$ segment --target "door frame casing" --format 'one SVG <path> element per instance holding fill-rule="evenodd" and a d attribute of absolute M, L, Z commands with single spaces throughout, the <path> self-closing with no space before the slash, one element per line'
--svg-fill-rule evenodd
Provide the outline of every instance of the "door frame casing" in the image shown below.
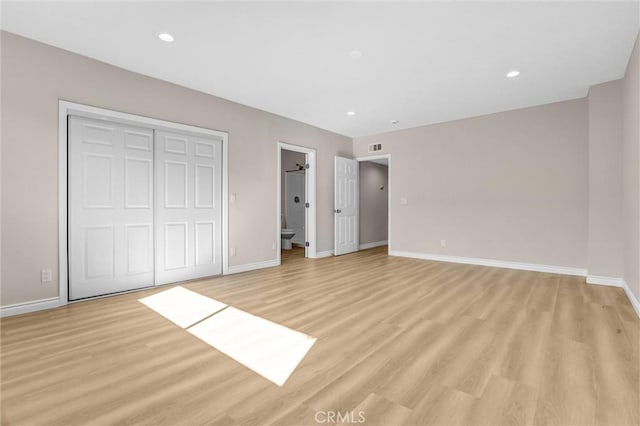
<path fill-rule="evenodd" d="M 305 241 L 309 242 L 309 246 L 305 248 L 305 257 L 310 258 L 317 258 L 316 207 L 316 149 L 291 144 L 283 142 L 279 142 L 277 146 L 277 208 L 276 245 L 277 263 L 281 264 L 281 216 L 282 192 L 281 188 L 282 182 L 282 171 L 281 156 L 282 150 L 304 153 L 306 157 L 306 162 L 309 166 L 305 173 L 305 197 L 310 206 L 305 210 Z"/>
<path fill-rule="evenodd" d="M 364 156 L 355 158 L 358 163 L 365 162 L 373 160 L 386 159 L 388 162 L 387 166 L 388 168 L 387 180 L 388 198 L 388 218 L 387 241 L 388 251 L 392 250 L 391 249 L 392 234 L 391 231 L 391 210 L 392 193 L 391 176 L 391 162 L 392 164 L 391 154 L 378 154 L 380 155 Z M 359 204 L 359 198 L 358 201 Z"/>
<path fill-rule="evenodd" d="M 63 100 L 59 100 L 58 135 L 58 258 L 59 306 L 74 302 L 68 300 L 68 173 L 68 122 L 66 118 L 70 115 L 107 120 L 118 123 L 135 125 L 149 128 L 183 132 L 196 135 L 213 136 L 222 139 L 222 275 L 228 274 L 228 150 L 228 133 L 144 116 L 116 111 Z"/>

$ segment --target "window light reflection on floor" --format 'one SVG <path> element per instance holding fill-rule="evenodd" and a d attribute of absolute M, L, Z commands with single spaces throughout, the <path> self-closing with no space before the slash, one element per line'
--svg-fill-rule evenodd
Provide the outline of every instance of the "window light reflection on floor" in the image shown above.
<path fill-rule="evenodd" d="M 276 384 L 282 386 L 317 340 L 315 338 L 232 307 L 228 307 L 222 311 L 188 329 L 187 331 L 238 362 Z"/>
<path fill-rule="evenodd" d="M 227 305 L 223 303 L 187 289 L 180 286 L 177 286 L 172 288 L 138 300 L 156 312 L 182 328 L 186 328 L 208 317 L 226 307 Z"/>
<path fill-rule="evenodd" d="M 140 299 L 140 302 L 177 325 L 186 329 L 191 334 L 258 374 L 280 386 L 284 384 L 314 344 L 315 338 L 235 308 L 182 287 L 178 286 L 168 290 Z"/>

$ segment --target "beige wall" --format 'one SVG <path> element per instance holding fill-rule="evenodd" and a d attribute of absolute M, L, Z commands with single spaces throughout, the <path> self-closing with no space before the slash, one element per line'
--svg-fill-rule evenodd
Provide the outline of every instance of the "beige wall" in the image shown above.
<path fill-rule="evenodd" d="M 639 48 L 640 38 L 637 38 L 626 72 L 623 82 L 623 186 L 624 236 L 624 252 L 625 256 L 624 269 L 624 278 L 637 300 L 640 300 L 640 165 L 640 55 Z"/>
<path fill-rule="evenodd" d="M 317 251 L 330 250 L 333 246 L 333 155 L 352 155 L 352 146 L 349 138 L 258 110 L 115 67 L 8 33 L 1 32 L 2 146 L 2 290 L 0 304 L 5 305 L 58 296 L 58 280 L 45 284 L 40 284 L 40 269 L 53 268 L 55 278 L 58 272 L 58 203 L 57 199 L 58 99 L 65 100 L 192 125 L 229 132 L 229 192 L 237 194 L 237 201 L 229 206 L 229 246 L 237 249 L 237 256 L 230 258 L 230 266 L 271 260 L 277 258 L 271 244 L 276 240 L 277 192 L 277 145 L 279 141 L 315 148 L 317 152 Z"/>
<path fill-rule="evenodd" d="M 388 167 L 384 165 L 371 162 L 359 162 L 359 239 L 360 244 L 374 243 L 388 240 Z"/>
<path fill-rule="evenodd" d="M 366 156 L 368 143 L 383 143 L 383 153 L 393 154 L 392 250 L 586 268 L 594 275 L 622 276 L 640 299 L 640 204 L 639 57 L 637 41 L 624 80 L 594 86 L 586 98 L 359 138 L 352 142 L 349 138 L 219 98 L 113 67 L 103 63 L 3 32 L 1 36 L 1 198 L 1 306 L 57 296 L 58 282 L 40 284 L 40 268 L 52 268 L 57 278 L 58 251 L 57 158 L 58 99 L 62 99 L 135 114 L 229 132 L 229 192 L 237 194 L 237 201 L 229 206 L 229 246 L 237 249 L 237 256 L 229 258 L 231 266 L 271 260 L 277 256 L 271 245 L 276 240 L 277 206 L 277 143 L 281 141 L 317 149 L 317 214 L 318 252 L 333 248 L 333 155 Z M 368 236 L 363 229 L 361 243 L 379 241 L 380 236 Z M 441 239 L 447 240 L 447 248 L 440 247 Z M 400 205 L 401 196 L 407 199 L 407 205 Z"/>
<path fill-rule="evenodd" d="M 393 198 L 391 202 L 392 232 L 390 249 L 418 253 L 469 257 L 585 268 L 587 263 L 588 160 L 587 99 L 581 99 L 359 138 L 354 141 L 354 155 L 365 156 L 369 143 L 383 143 L 381 154 L 390 153 L 392 157 L 391 182 Z M 400 205 L 401 196 L 407 199 L 407 205 Z M 447 246 L 443 249 L 439 242 L 446 239 Z"/>
<path fill-rule="evenodd" d="M 589 183 L 588 275 L 622 278 L 624 269 L 623 258 L 622 169 L 622 82 L 618 80 L 591 87 L 588 96 L 589 120 Z"/>

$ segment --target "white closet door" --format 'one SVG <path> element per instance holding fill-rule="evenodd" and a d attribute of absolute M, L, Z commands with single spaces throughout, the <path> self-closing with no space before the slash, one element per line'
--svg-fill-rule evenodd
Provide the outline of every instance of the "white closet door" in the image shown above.
<path fill-rule="evenodd" d="M 334 254 L 339 255 L 358 251 L 359 245 L 359 214 L 358 209 L 359 197 L 358 193 L 359 189 L 359 166 L 356 160 L 349 159 L 335 156 L 334 181 L 334 215 L 335 219 L 334 224 Z"/>
<path fill-rule="evenodd" d="M 222 165 L 221 158 L 222 140 L 160 131 L 156 131 L 156 265 L 155 274 L 156 284 L 161 284 L 221 274 L 222 270 L 221 241 L 221 193 Z"/>
<path fill-rule="evenodd" d="M 154 251 L 153 218 L 153 130 L 97 120 L 70 116 L 68 144 L 69 158 L 68 220 L 69 238 L 69 299 L 73 300 L 134 289 L 153 285 L 154 279 L 153 265 Z"/>

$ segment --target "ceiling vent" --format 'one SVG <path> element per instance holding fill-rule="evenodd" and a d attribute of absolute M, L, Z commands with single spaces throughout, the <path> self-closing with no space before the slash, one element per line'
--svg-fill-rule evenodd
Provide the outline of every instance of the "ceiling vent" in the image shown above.
<path fill-rule="evenodd" d="M 370 153 L 377 152 L 382 150 L 382 145 L 380 144 L 372 144 L 368 145 L 368 152 Z"/>

